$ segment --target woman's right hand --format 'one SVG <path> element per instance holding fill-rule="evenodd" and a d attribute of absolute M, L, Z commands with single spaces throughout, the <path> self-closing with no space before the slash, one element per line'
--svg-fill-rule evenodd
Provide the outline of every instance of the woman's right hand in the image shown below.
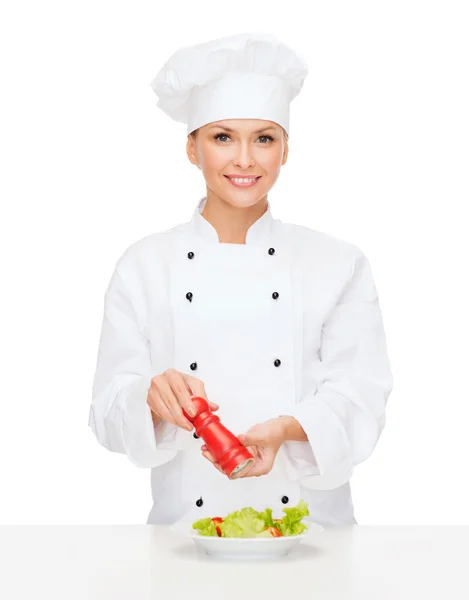
<path fill-rule="evenodd" d="M 176 425 L 189 431 L 193 429 L 192 423 L 184 417 L 182 409 L 191 416 L 195 416 L 195 411 L 191 401 L 191 396 L 199 396 L 205 398 L 209 403 L 210 410 L 214 411 L 218 410 L 219 406 L 209 401 L 206 395 L 204 384 L 201 380 L 173 369 L 167 369 L 163 374 L 153 377 L 148 392 L 147 399 L 147 403 L 152 412 L 152 418 L 155 426 L 160 418 L 169 423 Z"/>

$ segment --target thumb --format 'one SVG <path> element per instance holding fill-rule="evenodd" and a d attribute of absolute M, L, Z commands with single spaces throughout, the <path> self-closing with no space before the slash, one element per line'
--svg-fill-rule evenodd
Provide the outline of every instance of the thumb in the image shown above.
<path fill-rule="evenodd" d="M 187 374 L 183 374 L 184 381 L 188 390 L 193 396 L 197 396 L 206 399 L 209 404 L 210 411 L 215 411 L 219 409 L 219 405 L 210 401 L 207 396 L 205 388 L 204 382 Z"/>
<path fill-rule="evenodd" d="M 248 433 L 238 435 L 238 438 L 241 444 L 245 446 L 256 445 L 257 440 L 257 436 L 256 435 L 249 432 L 246 432 Z"/>

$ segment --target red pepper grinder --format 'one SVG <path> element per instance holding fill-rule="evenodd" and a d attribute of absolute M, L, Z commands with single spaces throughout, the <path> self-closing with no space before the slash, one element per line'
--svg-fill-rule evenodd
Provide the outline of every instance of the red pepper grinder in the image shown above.
<path fill-rule="evenodd" d="M 207 400 L 201 397 L 194 396 L 191 400 L 196 411 L 196 415 L 192 418 L 183 410 L 184 416 L 194 425 L 197 436 L 202 438 L 207 446 L 208 450 L 217 462 L 219 462 L 226 475 L 231 479 L 235 479 L 246 473 L 254 465 L 254 458 L 247 448 L 241 444 L 237 437 L 221 424 L 219 417 L 211 412 Z"/>

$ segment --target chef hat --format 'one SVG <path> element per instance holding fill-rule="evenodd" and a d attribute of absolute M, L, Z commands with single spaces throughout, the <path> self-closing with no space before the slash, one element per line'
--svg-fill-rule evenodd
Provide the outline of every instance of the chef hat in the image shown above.
<path fill-rule="evenodd" d="M 308 71 L 306 63 L 290 48 L 271 35 L 262 33 L 242 33 L 191 46 L 181 48 L 172 55 L 160 70 L 150 85 L 158 97 L 157 106 L 174 120 L 187 124 L 187 135 L 203 125 L 219 120 L 243 118 L 268 120 L 278 123 L 289 133 L 289 104 L 299 94 Z"/>

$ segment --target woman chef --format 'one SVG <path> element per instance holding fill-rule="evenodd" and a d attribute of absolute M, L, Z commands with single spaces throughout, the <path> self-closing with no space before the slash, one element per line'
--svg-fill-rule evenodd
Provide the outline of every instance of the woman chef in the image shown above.
<path fill-rule="evenodd" d="M 187 153 L 191 162 L 203 171 L 207 194 L 199 202 L 190 221 L 163 232 L 153 233 L 132 244 L 119 258 L 105 294 L 104 313 L 89 422 L 100 444 L 114 452 L 125 453 L 135 466 L 151 468 L 153 505 L 147 523 L 158 524 L 223 515 L 249 505 L 260 511 L 270 506 L 276 517 L 303 498 L 309 506 L 310 519 L 323 525 L 356 524 L 349 483 L 354 467 L 372 453 L 385 423 L 385 406 L 393 385 L 380 309 L 369 262 L 358 247 L 318 231 L 274 219 L 267 197 L 288 157 L 289 105 L 301 90 L 308 69 L 295 52 L 270 35 L 254 33 L 231 36 L 178 50 L 164 65 L 152 83 L 160 107 L 170 118 L 187 124 Z M 222 422 L 255 455 L 254 467 L 243 476 L 232 481 L 221 471 L 181 410 L 190 411 L 191 396 L 205 396 Z"/>

